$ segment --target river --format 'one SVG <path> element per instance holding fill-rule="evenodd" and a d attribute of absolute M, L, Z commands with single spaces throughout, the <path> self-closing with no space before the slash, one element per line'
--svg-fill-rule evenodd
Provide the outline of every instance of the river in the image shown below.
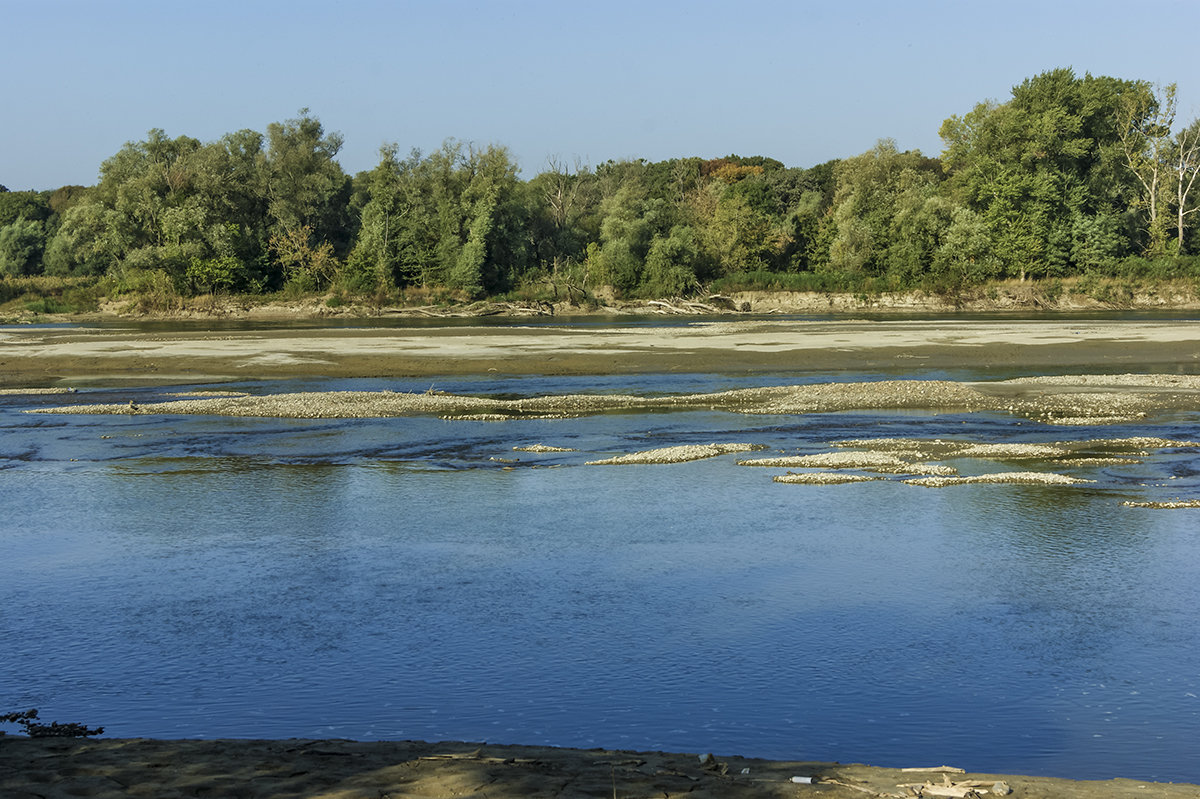
<path fill-rule="evenodd" d="M 850 413 L 774 416 L 689 410 L 495 422 L 409 418 L 334 420 L 137 416 L 46 416 L 23 412 L 64 403 L 60 395 L 0 395 L 0 563 L 0 710 L 41 709 L 43 718 L 103 725 L 111 736 L 475 740 L 491 742 L 688 751 L 906 766 L 950 764 L 976 771 L 1200 782 L 1200 624 L 1200 511 L 1126 507 L 1122 500 L 1200 499 L 1200 451 L 1190 446 L 1157 447 L 1137 459 L 1072 468 L 1087 484 L 918 487 L 893 479 L 843 486 L 784 485 L 770 479 L 787 470 L 739 467 L 740 454 L 670 465 L 596 466 L 587 461 L 675 444 L 739 441 L 789 453 L 826 452 L 836 440 L 885 437 L 1031 443 L 1138 436 L 1200 440 L 1200 413 L 1159 414 L 1129 426 L 1055 427 L 1002 414 Z M 269 392 L 355 388 L 524 396 L 582 391 L 674 393 L 825 379 L 874 379 L 877 374 L 709 374 L 588 377 L 454 377 L 413 380 L 286 380 L 185 387 Z M 150 402 L 178 389 L 151 386 L 81 390 L 71 401 Z M 958 458 L 962 473 L 995 471 L 997 463 Z M 534 453 L 512 449 L 539 443 L 571 451 Z"/>

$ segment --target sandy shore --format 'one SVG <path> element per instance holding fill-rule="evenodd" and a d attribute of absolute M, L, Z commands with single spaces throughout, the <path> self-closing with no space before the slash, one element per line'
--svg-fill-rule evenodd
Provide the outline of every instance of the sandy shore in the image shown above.
<path fill-rule="evenodd" d="M 109 327 L 87 328 L 9 327 L 0 332 L 0 386 L 52 385 L 65 381 L 207 382 L 213 380 L 300 376 L 369 377 L 478 374 L 488 372 L 515 374 L 606 374 L 656 372 L 719 372 L 728 374 L 849 369 L 882 371 L 965 368 L 994 369 L 1002 373 L 1049 367 L 1071 370 L 1103 366 L 1099 371 L 1200 371 L 1200 325 L 1188 322 L 1020 321 L 959 320 L 941 321 L 822 321 L 739 320 L 662 326 L 624 326 L 606 321 L 582 326 L 315 327 L 299 329 L 142 331 Z"/>
<path fill-rule="evenodd" d="M 249 799 L 384 799 L 388 797 L 473 797 L 503 799 L 522 797 L 674 797 L 747 799 L 818 796 L 833 799 L 874 797 L 993 796 L 1110 799 L 1200 797 L 1200 786 L 1128 780 L 1090 781 L 970 773 L 918 763 L 912 769 L 880 768 L 823 762 L 783 762 L 699 754 L 564 749 L 463 743 L 220 740 L 208 741 L 26 739 L 10 737 L 0 741 L 0 794 L 7 799 L 125 798 L 238 797 Z"/>

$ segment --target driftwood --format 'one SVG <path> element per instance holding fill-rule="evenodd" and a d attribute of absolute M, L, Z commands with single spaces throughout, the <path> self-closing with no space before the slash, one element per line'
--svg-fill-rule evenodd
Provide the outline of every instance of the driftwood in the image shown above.
<path fill-rule="evenodd" d="M 699 302 L 679 299 L 675 299 L 670 302 L 662 300 L 650 300 L 645 303 L 655 308 L 662 308 L 663 312 L 682 315 L 701 313 L 710 313 L 715 314 L 720 313 L 720 309 L 711 305 Z"/>
<path fill-rule="evenodd" d="M 906 772 L 921 771 L 942 772 L 942 783 L 925 782 L 921 783 L 901 783 L 897 787 L 907 789 L 914 795 L 920 797 L 945 797 L 956 798 L 987 795 L 989 794 L 1006 795 L 1012 791 L 1005 782 L 977 780 L 963 780 L 951 781 L 949 773 L 964 773 L 962 769 L 957 769 L 950 767 L 942 767 L 935 769 L 901 769 Z"/>
<path fill-rule="evenodd" d="M 435 306 L 425 306 L 409 308 L 391 309 L 385 313 L 397 315 L 413 315 L 432 318 L 482 317 L 503 314 L 532 316 L 552 316 L 554 312 L 552 306 L 542 303 L 531 305 L 497 301 L 480 303 L 469 306 L 461 306 L 448 310 L 442 309 Z"/>
<path fill-rule="evenodd" d="M 879 797 L 885 797 L 888 799 L 904 799 L 904 794 L 886 793 L 880 792 L 870 788 L 830 778 L 824 778 L 820 780 L 820 784 L 829 784 L 847 788 L 874 796 Z"/>

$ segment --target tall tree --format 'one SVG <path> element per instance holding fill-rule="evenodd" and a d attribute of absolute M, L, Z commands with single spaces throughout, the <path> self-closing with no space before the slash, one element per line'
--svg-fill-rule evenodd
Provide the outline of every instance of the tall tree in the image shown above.
<path fill-rule="evenodd" d="M 0 227 L 4 227 L 21 219 L 36 221 L 44 221 L 48 219 L 52 212 L 47 196 L 42 193 L 30 191 L 0 192 Z"/>
<path fill-rule="evenodd" d="M 1175 188 L 1175 201 L 1177 217 L 1177 238 L 1178 252 L 1182 254 L 1185 250 L 1185 233 L 1189 216 L 1200 210 L 1189 198 L 1200 174 L 1200 119 L 1196 119 L 1175 136 L 1172 154 Z"/>
<path fill-rule="evenodd" d="M 326 134 L 320 121 L 304 107 L 298 117 L 281 123 L 271 123 L 267 130 L 266 177 L 265 186 L 271 235 L 281 239 L 300 229 L 309 228 L 315 245 L 328 241 L 339 254 L 350 244 L 352 232 L 346 214 L 351 182 L 335 159 L 343 144 L 343 137 L 337 133 Z"/>
<path fill-rule="evenodd" d="M 497 290 L 510 284 L 527 265 L 520 229 L 522 211 L 517 195 L 517 166 L 506 148 L 494 144 L 480 149 L 468 148 L 463 168 L 466 178 L 460 200 L 464 238 L 451 274 L 451 285 L 473 295 Z"/>
<path fill-rule="evenodd" d="M 365 189 L 368 199 L 363 207 L 358 236 L 349 261 L 352 268 L 369 277 L 370 282 L 377 288 L 384 290 L 395 286 L 401 262 L 402 182 L 401 164 L 397 157 L 398 147 L 395 143 L 380 147 L 380 162 L 365 178 Z"/>
<path fill-rule="evenodd" d="M 0 274 L 23 276 L 35 274 L 42 270 L 42 252 L 45 246 L 45 234 L 43 221 L 22 217 L 10 224 L 0 227 Z"/>
<path fill-rule="evenodd" d="M 543 172 L 533 178 L 528 185 L 531 208 L 532 235 L 535 260 L 545 268 L 553 279 L 570 264 L 582 259 L 589 232 L 585 225 L 585 216 L 590 212 L 595 201 L 595 181 L 591 171 L 577 160 L 572 168 L 556 158 L 550 158 Z"/>
<path fill-rule="evenodd" d="M 1126 164 L 1142 189 L 1135 204 L 1147 213 L 1148 252 L 1159 255 L 1165 251 L 1168 224 L 1164 206 L 1170 197 L 1171 156 L 1174 145 L 1171 134 L 1177 108 L 1176 85 L 1172 83 L 1156 91 L 1150 84 L 1140 80 L 1121 96 L 1117 108 L 1117 130 Z"/>
<path fill-rule="evenodd" d="M 1128 213 L 1134 179 L 1126 167 L 1117 127 L 1118 110 L 1123 93 L 1139 90 L 1134 83 L 1107 77 L 1076 77 L 1070 69 L 1057 69 L 1038 75 L 1013 88 L 1011 100 L 1006 104 L 983 103 L 964 116 L 947 119 L 940 130 L 946 146 L 943 157 L 956 198 L 978 213 L 988 229 L 996 251 L 1012 276 L 1066 274 L 1080 266 L 1073 255 L 1082 242 L 1094 229 L 1119 230 L 1122 235 L 1093 240 L 1086 249 L 1108 261 L 1126 253 L 1132 244 Z M 1110 248 L 1099 254 L 1095 247 Z"/>
<path fill-rule="evenodd" d="M 942 171 L 937 160 L 924 157 L 919 151 L 900 152 L 892 140 L 884 139 L 868 152 L 839 162 L 835 171 L 837 184 L 832 203 L 832 214 L 837 232 L 830 245 L 828 268 L 846 273 L 879 276 L 892 272 L 908 282 L 929 263 L 939 235 L 938 216 L 925 203 L 936 194 Z"/>

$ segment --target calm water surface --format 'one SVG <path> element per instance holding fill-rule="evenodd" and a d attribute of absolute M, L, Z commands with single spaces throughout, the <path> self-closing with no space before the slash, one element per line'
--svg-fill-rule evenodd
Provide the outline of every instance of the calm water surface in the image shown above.
<path fill-rule="evenodd" d="M 0 704 L 4 710 L 39 707 L 44 718 L 104 725 L 113 736 L 418 738 L 690 751 L 908 766 L 945 762 L 973 770 L 1200 782 L 1200 511 L 1128 509 L 1122 499 L 1200 498 L 1200 456 L 1194 448 L 1168 448 L 1134 465 L 1073 467 L 1071 473 L 1098 481 L 1083 487 L 967 486 L 930 489 L 889 482 L 823 487 L 774 484 L 775 469 L 738 467 L 737 455 L 678 465 L 601 467 L 584 461 L 670 444 L 745 441 L 795 453 L 827 451 L 830 440 L 882 436 L 1034 441 L 1148 435 L 1200 440 L 1200 414 L 1159 417 L 1119 428 L 1054 428 L 1000 415 L 868 414 L 765 416 L 685 412 L 493 423 L 414 418 L 345 421 L 28 415 L 23 409 L 62 403 L 63 397 L 0 396 Z M 326 388 L 438 389 L 508 395 L 584 390 L 675 392 L 794 381 L 797 376 L 640 376 L 631 377 L 261 383 L 239 386 L 254 391 Z M 149 401 L 162 389 L 82 392 L 71 400 Z M 538 441 L 578 451 L 541 455 L 511 450 Z M 958 461 L 963 473 L 997 470 L 995 462 Z"/>

